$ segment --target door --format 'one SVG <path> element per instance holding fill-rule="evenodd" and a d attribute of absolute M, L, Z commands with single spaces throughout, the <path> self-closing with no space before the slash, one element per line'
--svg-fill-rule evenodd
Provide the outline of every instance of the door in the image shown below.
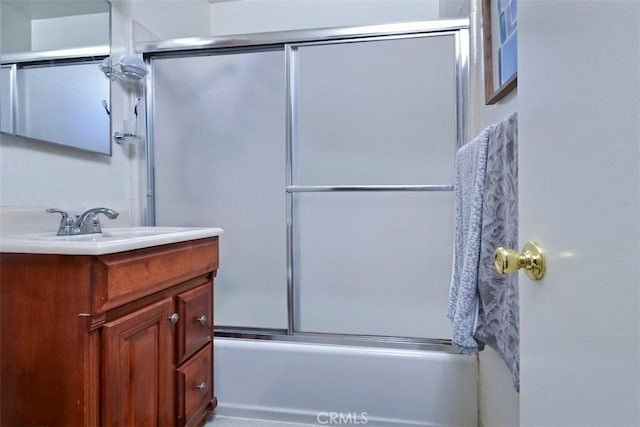
<path fill-rule="evenodd" d="M 103 398 L 103 425 L 120 426 L 153 426 L 174 424 L 173 368 L 172 364 L 174 352 L 172 332 L 168 318 L 172 314 L 173 302 L 168 298 L 107 324 L 103 328 L 103 377 L 104 381 Z"/>
<path fill-rule="evenodd" d="M 281 48 L 272 50 L 244 51 L 203 56 L 175 56 L 156 58 L 152 60 L 153 98 L 153 145 L 155 192 L 155 225 L 216 226 L 224 223 L 225 243 L 219 260 L 225 267 L 217 275 L 215 309 L 217 326 L 285 329 L 287 325 L 285 178 L 285 53 Z"/>
<path fill-rule="evenodd" d="M 639 151 L 640 129 L 640 3 L 630 1 L 536 2 L 518 2 L 519 60 L 518 84 L 520 205 L 520 244 L 530 240 L 538 240 L 547 252 L 547 271 L 543 280 L 534 283 L 520 272 L 521 370 L 520 416 L 521 426 L 640 426 L 640 246 L 640 200 Z"/>

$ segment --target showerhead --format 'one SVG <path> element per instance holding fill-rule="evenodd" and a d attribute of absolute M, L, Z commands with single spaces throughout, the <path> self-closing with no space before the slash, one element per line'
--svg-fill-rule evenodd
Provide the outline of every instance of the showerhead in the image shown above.
<path fill-rule="evenodd" d="M 122 57 L 118 63 L 112 66 L 111 61 L 111 57 L 105 57 L 98 67 L 105 75 L 108 78 L 112 80 L 119 79 L 125 81 L 137 81 L 146 77 L 148 73 L 147 66 L 141 58 L 131 55 L 126 55 Z"/>
<path fill-rule="evenodd" d="M 121 72 L 124 77 L 131 80 L 140 80 L 146 77 L 148 71 L 146 65 L 142 59 L 136 56 L 126 55 L 121 59 L 119 63 Z"/>

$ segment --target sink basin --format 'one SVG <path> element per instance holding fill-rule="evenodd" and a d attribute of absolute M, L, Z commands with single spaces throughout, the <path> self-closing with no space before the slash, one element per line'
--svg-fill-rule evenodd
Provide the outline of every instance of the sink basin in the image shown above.
<path fill-rule="evenodd" d="M 54 233 L 37 233 L 25 235 L 28 238 L 38 240 L 76 242 L 101 242 L 137 238 L 143 236 L 147 236 L 176 233 L 191 230 L 183 227 L 125 227 L 123 228 L 103 228 L 103 233 L 73 235 L 69 236 L 59 236 Z"/>
<path fill-rule="evenodd" d="M 82 255 L 99 255 L 124 251 L 214 236 L 222 234 L 222 229 L 218 228 L 190 227 L 134 227 L 112 228 L 104 227 L 102 233 L 67 236 L 57 236 L 55 232 L 37 233 L 27 233 L 3 235 L 0 239 L 0 252 Z"/>

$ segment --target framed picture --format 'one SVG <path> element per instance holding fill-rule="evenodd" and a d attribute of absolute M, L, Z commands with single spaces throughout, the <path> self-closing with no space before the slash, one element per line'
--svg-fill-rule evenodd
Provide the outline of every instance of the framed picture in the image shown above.
<path fill-rule="evenodd" d="M 485 105 L 494 104 L 508 94 L 517 84 L 517 12 L 518 0 L 482 0 L 483 28 L 484 69 L 485 87 Z"/>

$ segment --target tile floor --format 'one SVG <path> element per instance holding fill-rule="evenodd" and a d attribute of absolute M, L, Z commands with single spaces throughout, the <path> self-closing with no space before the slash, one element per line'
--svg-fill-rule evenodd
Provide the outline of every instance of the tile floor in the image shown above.
<path fill-rule="evenodd" d="M 204 427 L 306 427 L 315 426 L 315 424 L 306 424 L 283 422 L 265 420 L 244 418 L 226 417 L 212 415 L 208 417 Z"/>

